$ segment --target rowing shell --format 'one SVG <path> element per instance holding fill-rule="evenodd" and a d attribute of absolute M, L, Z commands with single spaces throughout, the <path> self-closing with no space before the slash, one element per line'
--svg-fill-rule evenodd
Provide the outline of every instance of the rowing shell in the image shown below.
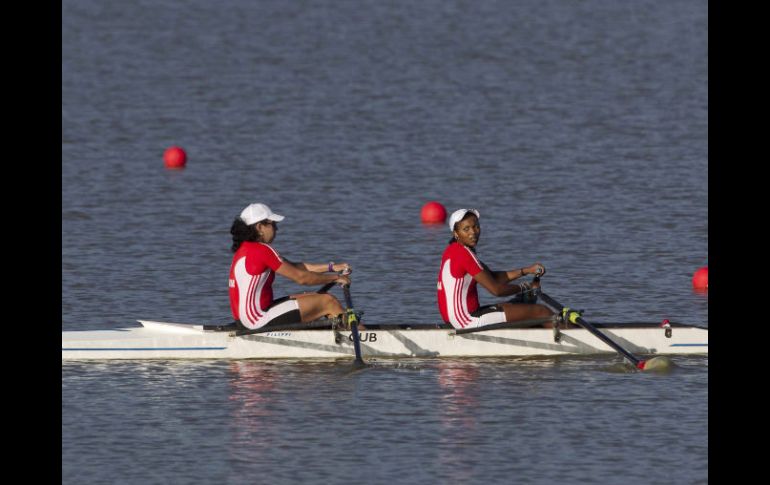
<path fill-rule="evenodd" d="M 165 359 L 281 359 L 304 358 L 348 358 L 355 353 L 350 331 L 314 330 L 289 330 L 237 336 L 230 332 L 208 330 L 202 325 L 158 322 L 140 320 L 142 327 L 92 331 L 62 331 L 62 360 Z M 396 358 L 413 357 L 486 357 L 616 353 L 613 349 L 585 329 L 579 328 L 560 330 L 537 328 L 498 329 L 459 335 L 453 330 L 435 326 L 377 325 L 359 332 L 362 353 L 366 357 Z M 640 354 L 708 354 L 708 328 L 674 324 L 668 329 L 655 324 L 623 325 L 598 325 L 606 335 L 632 352 Z"/>

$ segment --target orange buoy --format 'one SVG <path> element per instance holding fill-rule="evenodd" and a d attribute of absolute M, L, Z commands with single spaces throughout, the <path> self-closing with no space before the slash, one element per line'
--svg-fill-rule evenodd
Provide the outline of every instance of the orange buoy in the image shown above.
<path fill-rule="evenodd" d="M 693 287 L 697 289 L 708 289 L 708 266 L 698 269 L 694 274 L 692 280 Z"/>
<path fill-rule="evenodd" d="M 423 206 L 421 210 L 421 219 L 423 223 L 436 224 L 443 224 L 445 221 L 447 213 L 445 207 L 437 201 L 430 201 Z"/>
<path fill-rule="evenodd" d="M 185 151 L 181 148 L 177 146 L 172 146 L 165 151 L 163 156 L 165 167 L 171 169 L 175 169 L 184 168 L 186 164 L 187 157 Z"/>

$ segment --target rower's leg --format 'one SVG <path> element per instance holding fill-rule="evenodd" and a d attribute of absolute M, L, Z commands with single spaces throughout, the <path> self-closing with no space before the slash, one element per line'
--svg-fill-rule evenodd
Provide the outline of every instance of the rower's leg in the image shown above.
<path fill-rule="evenodd" d="M 337 299 L 332 294 L 305 293 L 305 294 L 292 295 L 298 302 L 302 322 L 309 322 L 325 316 L 329 317 L 333 317 L 338 315 L 344 313 L 344 309 Z"/>
<path fill-rule="evenodd" d="M 509 303 L 502 304 L 505 313 L 507 322 L 513 322 L 523 320 L 546 318 L 550 317 L 555 314 L 547 307 L 541 304 Z M 542 325 L 546 328 L 552 328 L 553 324 L 549 322 Z"/>

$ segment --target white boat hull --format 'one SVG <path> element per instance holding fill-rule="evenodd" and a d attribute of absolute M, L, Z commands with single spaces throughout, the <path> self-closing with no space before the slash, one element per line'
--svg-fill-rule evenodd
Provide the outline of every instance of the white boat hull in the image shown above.
<path fill-rule="evenodd" d="M 62 332 L 62 360 L 167 359 L 263 359 L 348 358 L 354 355 L 351 332 L 342 331 L 336 336 L 332 330 L 291 330 L 233 337 L 229 332 L 204 330 L 202 325 L 141 321 L 142 327 L 113 330 Z M 432 328 L 426 329 L 373 329 L 360 331 L 363 358 L 444 357 L 485 357 L 616 353 L 613 349 L 583 328 L 561 330 L 559 342 L 555 341 L 553 330 L 543 328 L 503 329 L 457 335 L 453 330 Z M 643 355 L 660 354 L 708 354 L 708 330 L 700 327 L 674 327 L 667 338 L 665 329 L 656 327 L 618 327 L 602 327 L 602 332 L 632 353 Z"/>

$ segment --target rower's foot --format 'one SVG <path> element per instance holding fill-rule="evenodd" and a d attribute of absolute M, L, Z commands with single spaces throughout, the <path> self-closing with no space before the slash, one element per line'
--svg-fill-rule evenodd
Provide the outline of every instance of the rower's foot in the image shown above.
<path fill-rule="evenodd" d="M 343 313 L 334 317 L 327 317 L 331 324 L 333 329 L 338 330 L 345 330 L 349 328 L 346 323 Z"/>
<path fill-rule="evenodd" d="M 360 330 L 365 330 L 366 328 L 360 321 L 361 315 L 363 315 L 363 311 L 353 311 L 351 315 L 345 314 L 341 314 L 334 317 L 330 317 L 329 319 L 332 324 L 332 327 L 338 330 L 342 330 L 347 331 L 351 330 L 351 321 L 358 322 L 357 327 Z"/>

